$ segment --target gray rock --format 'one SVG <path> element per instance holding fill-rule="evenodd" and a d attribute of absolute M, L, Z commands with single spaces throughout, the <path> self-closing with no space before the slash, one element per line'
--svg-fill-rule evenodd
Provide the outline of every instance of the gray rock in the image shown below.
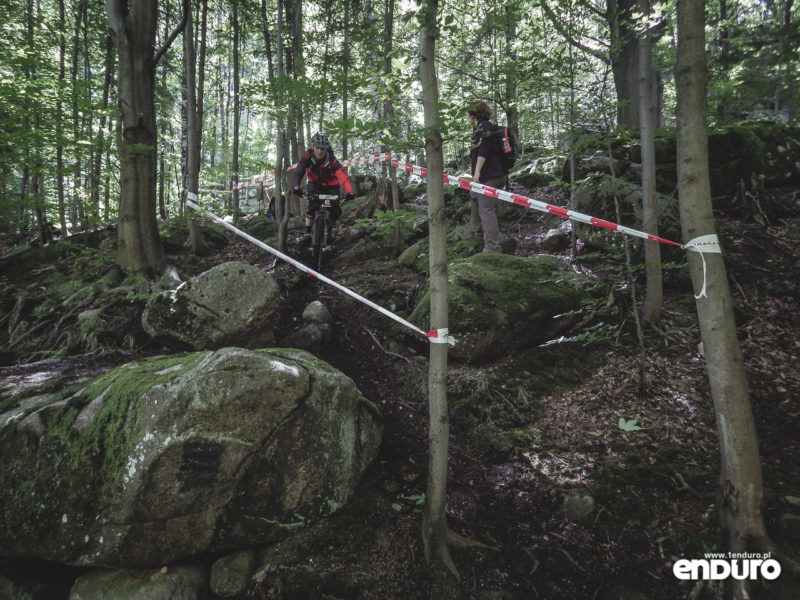
<path fill-rule="evenodd" d="M 306 352 L 291 350 L 254 351 L 227 347 L 218 351 L 148 358 L 116 368 L 90 381 L 81 393 L 43 405 L 44 398 L 8 410 L 0 421 L 0 531 L 0 545 L 5 556 L 47 559 L 67 564 L 141 569 L 155 567 L 198 554 L 230 551 L 269 543 L 336 511 L 350 498 L 365 468 L 375 458 L 383 426 L 379 410 L 362 396 L 351 379 Z"/>
<path fill-rule="evenodd" d="M 570 239 L 569 235 L 560 229 L 550 229 L 545 235 L 540 244 L 541 249 L 547 252 L 556 252 L 564 250 L 570 246 Z"/>
<path fill-rule="evenodd" d="M 591 495 L 583 493 L 570 493 L 564 499 L 562 510 L 565 518 L 570 521 L 575 522 L 582 522 L 588 519 L 594 511 L 595 505 L 595 500 Z"/>
<path fill-rule="evenodd" d="M 333 318 L 330 312 L 322 302 L 315 300 L 306 307 L 302 315 L 303 320 L 309 322 L 320 324 L 333 324 Z"/>
<path fill-rule="evenodd" d="M 250 550 L 243 550 L 221 558 L 215 561 L 211 566 L 210 581 L 211 590 L 218 596 L 225 598 L 238 596 L 244 592 L 249 582 L 255 567 L 255 554 Z"/>
<path fill-rule="evenodd" d="M 331 332 L 331 325 L 309 322 L 279 340 L 279 346 L 286 348 L 295 348 L 308 351 L 314 354 L 318 354 L 330 340 Z"/>
<path fill-rule="evenodd" d="M 205 571 L 198 567 L 172 566 L 150 571 L 97 571 L 91 572 L 77 579 L 70 592 L 69 600 L 204 600 L 207 596 L 207 577 Z"/>
<path fill-rule="evenodd" d="M 254 266 L 238 262 L 228 262 L 213 268 L 173 290 L 166 291 L 152 296 L 148 302 L 142 317 L 143 328 L 150 336 L 172 347 L 197 350 L 217 349 L 230 344 L 251 348 L 264 347 L 274 344 L 272 329 L 274 318 L 280 303 L 280 291 L 272 277 Z"/>

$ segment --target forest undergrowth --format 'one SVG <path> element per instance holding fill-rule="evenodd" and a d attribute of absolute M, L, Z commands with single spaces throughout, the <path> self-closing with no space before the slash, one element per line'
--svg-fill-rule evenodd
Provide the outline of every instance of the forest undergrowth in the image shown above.
<path fill-rule="evenodd" d="M 698 598 L 718 598 L 722 588 L 677 581 L 670 569 L 675 560 L 718 551 L 714 508 L 719 461 L 714 419 L 692 296 L 684 266 L 668 272 L 661 329 L 646 332 L 646 348 L 641 369 L 623 284 L 612 281 L 613 303 L 622 309 L 615 336 L 593 339 L 585 346 L 533 348 L 482 366 L 451 363 L 448 383 L 451 429 L 448 517 L 452 529 L 481 543 L 480 547 L 454 548 L 454 558 L 463 578 L 458 582 L 426 568 L 420 534 L 427 468 L 427 348 L 400 338 L 384 317 L 319 283 L 232 235 L 226 248 L 199 261 L 184 253 L 169 256 L 185 279 L 225 260 L 245 260 L 270 272 L 280 284 L 285 301 L 275 328 L 279 338 L 293 329 L 307 303 L 318 298 L 327 305 L 337 322 L 332 340 L 320 356 L 347 374 L 384 413 L 384 437 L 378 458 L 366 474 L 353 501 L 333 517 L 264 552 L 246 599 L 278 598 L 674 599 L 698 592 Z M 797 537 L 787 536 L 784 521 L 792 498 L 800 497 L 800 410 L 798 258 L 800 252 L 800 202 L 795 191 L 780 196 L 792 214 L 766 221 L 744 221 L 717 207 L 759 438 L 766 492 L 765 514 L 771 535 L 789 553 L 798 553 Z M 111 323 L 128 346 L 107 352 L 56 357 L 66 374 L 103 368 L 137 354 L 158 352 L 136 328 L 141 299 L 127 299 L 114 308 L 104 307 L 105 328 Z M 424 275 L 374 261 L 354 266 L 332 266 L 328 275 L 346 285 L 367 286 L 373 302 L 390 302 L 402 289 L 409 297 L 425 283 Z M 545 231 L 569 225 L 552 216 L 521 212 L 503 227 L 516 240 L 518 255 L 536 254 Z M 621 255 L 577 255 L 574 267 L 602 279 L 622 271 Z M 14 364 L 8 351 L 0 375 L 3 385 L 22 385 L 37 368 Z M 758 592 L 761 598 L 793 597 L 799 587 L 788 574 Z M 2 280 L 18 290 L 37 285 L 36 272 Z M 77 254 L 52 268 L 65 269 Z M 556 192 L 541 189 L 534 197 Z"/>

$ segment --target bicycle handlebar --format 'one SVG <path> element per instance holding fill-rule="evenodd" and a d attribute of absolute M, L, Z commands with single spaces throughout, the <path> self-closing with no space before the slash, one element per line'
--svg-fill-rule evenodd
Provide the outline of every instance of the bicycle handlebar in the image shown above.
<path fill-rule="evenodd" d="M 340 194 L 325 194 L 311 193 L 307 192 L 303 195 L 308 199 L 317 199 L 322 201 L 323 206 L 327 207 L 331 206 L 331 202 L 338 202 L 342 199 Z"/>

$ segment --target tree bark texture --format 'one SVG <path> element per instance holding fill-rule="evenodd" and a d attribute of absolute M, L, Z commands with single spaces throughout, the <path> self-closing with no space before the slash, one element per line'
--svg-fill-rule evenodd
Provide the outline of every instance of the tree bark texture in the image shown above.
<path fill-rule="evenodd" d="M 135 271 L 154 278 L 165 271 L 166 261 L 158 234 L 156 215 L 156 127 L 154 101 L 155 68 L 154 53 L 157 7 L 156 0 L 133 0 L 129 3 L 124 0 L 107 0 L 108 19 L 112 37 L 118 54 L 118 76 L 119 106 L 122 124 L 122 138 L 120 148 L 120 200 L 118 224 L 118 250 L 117 261 L 122 269 Z"/>
<path fill-rule="evenodd" d="M 653 98 L 651 82 L 651 35 L 647 26 L 650 15 L 650 7 L 649 0 L 641 0 L 640 4 L 645 26 L 638 41 L 639 55 L 638 63 L 639 73 L 638 97 L 640 102 L 639 113 L 641 150 L 642 154 L 642 231 L 658 236 L 658 222 L 659 218 L 656 191 L 656 182 Z M 656 325 L 660 322 L 663 300 L 663 280 L 661 270 L 661 260 L 660 243 L 652 241 L 644 240 L 644 252 L 646 267 L 646 284 L 645 299 L 642 311 L 642 320 L 645 324 Z"/>
<path fill-rule="evenodd" d="M 762 472 L 756 434 L 741 351 L 736 332 L 731 295 L 722 254 L 705 253 L 707 297 L 697 298 L 696 305 L 718 430 L 721 456 L 719 507 L 722 525 L 731 551 L 742 552 L 750 545 L 760 548 L 768 543 L 761 507 L 763 496 Z M 700 0 L 679 0 L 677 7 L 678 37 L 676 75 L 677 91 L 677 118 L 678 186 L 683 235 L 686 241 L 717 231 L 712 211 L 708 165 L 708 144 L 706 128 L 706 77 L 704 31 L 704 2 Z M 703 282 L 703 267 L 701 257 L 697 252 L 690 252 L 688 257 L 694 289 L 699 291 Z M 745 597 L 741 589 L 736 597 Z"/>
<path fill-rule="evenodd" d="M 448 285 L 446 251 L 446 226 L 443 187 L 444 164 L 438 110 L 438 89 L 434 59 L 437 34 L 436 18 L 439 0 L 427 0 L 426 26 L 420 32 L 420 77 L 423 91 L 424 121 L 426 132 L 426 158 L 428 173 L 428 207 L 430 238 L 429 276 L 430 284 L 430 329 L 448 328 Z M 449 422 L 447 402 L 447 344 L 431 343 L 428 386 L 429 406 L 429 449 L 427 493 L 422 525 L 425 554 L 429 563 L 442 563 L 454 574 L 458 574 L 449 552 L 446 513 L 447 474 L 449 439 Z"/>

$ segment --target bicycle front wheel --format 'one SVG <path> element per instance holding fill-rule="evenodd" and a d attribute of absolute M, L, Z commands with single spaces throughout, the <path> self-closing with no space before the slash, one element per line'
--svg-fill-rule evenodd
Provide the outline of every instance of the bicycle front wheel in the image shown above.
<path fill-rule="evenodd" d="M 312 264 L 316 267 L 318 271 L 321 270 L 322 262 L 322 248 L 324 236 L 325 222 L 325 216 L 320 209 L 315 216 L 312 231 Z"/>

